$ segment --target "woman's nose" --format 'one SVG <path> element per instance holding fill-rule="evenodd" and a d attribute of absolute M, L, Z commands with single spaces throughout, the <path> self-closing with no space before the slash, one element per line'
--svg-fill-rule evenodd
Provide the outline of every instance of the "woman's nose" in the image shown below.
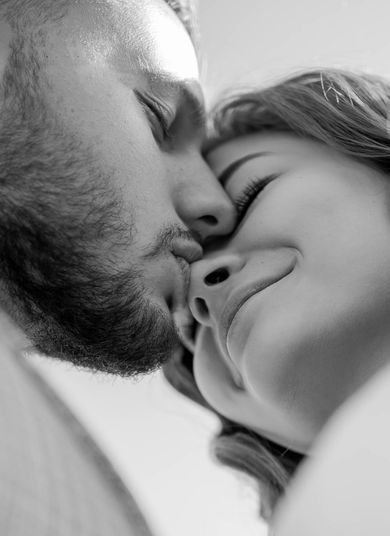
<path fill-rule="evenodd" d="M 230 284 L 232 276 L 241 268 L 243 263 L 239 256 L 231 255 L 223 255 L 225 256 L 212 259 L 205 258 L 191 265 L 191 282 L 189 294 L 189 304 L 192 314 L 199 323 L 206 325 L 212 325 L 214 320 L 218 318 L 223 306 L 231 286 Z"/>

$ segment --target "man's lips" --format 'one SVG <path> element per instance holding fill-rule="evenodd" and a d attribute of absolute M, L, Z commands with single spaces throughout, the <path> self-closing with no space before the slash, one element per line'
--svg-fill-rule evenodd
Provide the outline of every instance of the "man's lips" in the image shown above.
<path fill-rule="evenodd" d="M 202 246 L 198 243 L 194 241 L 190 241 L 183 239 L 178 238 L 174 240 L 171 245 L 171 251 L 175 256 L 183 259 L 189 264 L 201 259 L 203 255 L 203 250 Z"/>
<path fill-rule="evenodd" d="M 228 299 L 222 311 L 221 317 L 220 328 L 223 343 L 226 345 L 228 334 L 232 324 L 237 314 L 243 305 L 253 296 L 259 293 L 270 286 L 276 283 L 291 273 L 294 269 L 295 263 L 291 263 L 283 272 L 248 284 L 236 291 Z"/>
<path fill-rule="evenodd" d="M 187 295 L 189 287 L 190 279 L 190 267 L 187 261 L 181 257 L 176 257 L 175 259 L 179 267 L 180 271 L 182 275 L 182 283 L 183 290 L 182 295 L 183 302 L 187 302 Z M 180 284 L 181 282 L 177 282 Z"/>
<path fill-rule="evenodd" d="M 174 304 L 172 310 L 172 314 L 179 338 L 181 342 L 190 352 L 194 353 L 194 337 L 193 335 L 194 319 L 188 306 L 188 300 L 187 298 L 190 280 L 190 267 L 187 261 L 182 257 L 174 257 L 180 269 L 182 276 L 182 281 L 177 281 L 175 288 L 175 295 Z"/>
<path fill-rule="evenodd" d="M 171 251 L 180 270 L 182 276 L 181 280 L 176 280 L 174 287 L 174 299 L 173 312 L 185 307 L 186 307 L 188 290 L 190 281 L 190 264 L 200 259 L 203 253 L 202 247 L 197 243 L 178 239 L 173 242 Z"/>

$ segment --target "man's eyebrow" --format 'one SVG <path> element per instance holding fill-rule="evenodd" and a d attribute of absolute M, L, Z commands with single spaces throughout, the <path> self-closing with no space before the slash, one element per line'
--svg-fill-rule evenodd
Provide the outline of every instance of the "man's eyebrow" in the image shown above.
<path fill-rule="evenodd" d="M 244 164 L 250 160 L 260 157 L 265 156 L 272 154 L 271 152 L 256 152 L 258 153 L 253 153 L 246 155 L 231 163 L 228 167 L 223 170 L 221 174 L 217 177 L 222 186 L 224 186 L 233 173 L 234 173 Z"/>
<path fill-rule="evenodd" d="M 206 112 L 202 96 L 191 83 L 162 80 L 151 81 L 151 87 L 155 86 L 157 94 L 162 90 L 171 95 L 176 100 L 187 108 L 190 116 L 193 127 L 197 130 L 205 131 L 206 127 Z"/>
<path fill-rule="evenodd" d="M 187 85 L 183 85 L 180 90 L 182 102 L 186 103 L 190 111 L 191 115 L 192 123 L 197 130 L 206 130 L 206 113 L 203 101 L 191 87 Z"/>

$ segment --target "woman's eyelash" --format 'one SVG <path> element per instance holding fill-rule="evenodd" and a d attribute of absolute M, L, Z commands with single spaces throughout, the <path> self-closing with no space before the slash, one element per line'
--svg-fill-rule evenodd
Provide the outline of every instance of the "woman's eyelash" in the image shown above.
<path fill-rule="evenodd" d="M 235 201 L 236 211 L 237 209 L 238 224 L 243 219 L 250 206 L 254 200 L 269 183 L 276 178 L 276 175 L 271 175 L 271 176 L 260 178 L 255 178 L 250 181 L 244 189 L 240 196 Z"/>

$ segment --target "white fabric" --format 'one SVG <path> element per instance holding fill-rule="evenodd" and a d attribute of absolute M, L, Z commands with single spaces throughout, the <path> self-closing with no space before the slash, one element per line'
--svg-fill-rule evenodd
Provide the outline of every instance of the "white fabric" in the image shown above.
<path fill-rule="evenodd" d="M 327 425 L 313 449 L 311 460 L 306 463 L 291 486 L 286 499 L 279 507 L 273 533 L 277 536 L 390 536 L 390 418 L 390 366 L 388 365 L 374 377 L 353 397 L 345 403 Z"/>

